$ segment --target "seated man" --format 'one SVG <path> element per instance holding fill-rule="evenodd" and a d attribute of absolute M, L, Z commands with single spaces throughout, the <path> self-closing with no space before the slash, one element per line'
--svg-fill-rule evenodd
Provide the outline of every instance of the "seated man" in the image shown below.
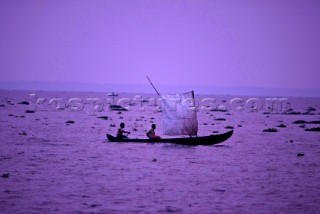
<path fill-rule="evenodd" d="M 155 133 L 156 125 L 154 124 L 152 124 L 151 129 L 146 133 L 149 138 L 152 139 L 156 140 L 157 139 L 161 139 L 161 137 L 156 135 Z"/>
<path fill-rule="evenodd" d="M 125 125 L 126 124 L 122 123 L 121 122 L 120 127 L 117 132 L 117 138 L 129 138 L 125 135 L 124 134 L 124 133 L 129 134 L 131 133 L 124 130 Z"/>

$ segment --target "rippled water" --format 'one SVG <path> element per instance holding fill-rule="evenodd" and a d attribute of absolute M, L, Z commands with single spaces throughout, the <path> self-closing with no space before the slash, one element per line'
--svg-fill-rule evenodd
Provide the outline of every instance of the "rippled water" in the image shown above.
<path fill-rule="evenodd" d="M 114 134 L 116 128 L 109 126 L 124 121 L 134 137 L 145 136 L 144 131 L 151 125 L 150 120 L 161 124 L 161 114 L 153 111 L 142 111 L 136 108 L 122 114 L 107 111 L 101 112 L 82 111 L 78 112 L 47 110 L 43 109 L 30 114 L 24 113 L 30 106 L 16 104 L 28 98 L 28 92 L 1 92 L 1 101 L 5 106 L 1 108 L 0 174 L 9 173 L 9 178 L 0 177 L 0 207 L 2 213 L 160 213 L 318 213 L 320 209 L 320 132 L 307 132 L 292 121 L 300 119 L 308 121 L 319 120 L 320 99 L 310 98 L 293 98 L 294 108 L 300 110 L 312 106 L 318 108 L 315 115 L 266 115 L 262 112 L 252 113 L 246 112 L 216 113 L 199 112 L 199 127 L 201 135 L 208 135 L 213 131 L 226 132 L 225 126 L 229 125 L 234 127 L 234 135 L 226 142 L 213 146 L 198 146 L 192 147 L 167 144 L 118 143 L 108 142 L 105 138 L 106 133 Z M 272 133 L 262 132 L 263 129 L 275 127 L 281 123 L 285 124 L 287 128 L 278 128 L 280 132 Z M 40 95 L 49 97 L 58 96 L 73 97 L 72 93 L 44 93 Z M 109 120 L 102 120 L 96 117 L 103 115 L 109 116 Z M 88 97 L 91 93 L 78 93 L 77 96 Z M 67 120 L 74 120 L 74 124 L 66 125 Z M 215 121 L 219 117 L 223 117 L 227 121 Z M 7 100 L 11 100 L 14 105 L 7 104 Z M 20 135 L 24 130 L 28 135 Z M 224 100 L 230 97 L 219 97 Z M 157 132 L 161 134 L 161 126 Z"/>

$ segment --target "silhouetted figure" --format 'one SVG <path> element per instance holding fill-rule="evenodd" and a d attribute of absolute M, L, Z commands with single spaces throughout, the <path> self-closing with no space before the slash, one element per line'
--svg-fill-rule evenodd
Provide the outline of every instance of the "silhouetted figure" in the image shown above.
<path fill-rule="evenodd" d="M 130 132 L 124 130 L 125 125 L 122 121 L 122 123 L 120 123 L 120 127 L 117 132 L 117 137 L 120 138 L 128 138 L 127 135 L 123 135 L 126 134 L 130 134 Z"/>
<path fill-rule="evenodd" d="M 154 124 L 152 124 L 151 129 L 146 133 L 149 138 L 152 139 L 156 140 L 157 139 L 161 139 L 161 137 L 156 135 L 155 133 L 156 125 Z"/>

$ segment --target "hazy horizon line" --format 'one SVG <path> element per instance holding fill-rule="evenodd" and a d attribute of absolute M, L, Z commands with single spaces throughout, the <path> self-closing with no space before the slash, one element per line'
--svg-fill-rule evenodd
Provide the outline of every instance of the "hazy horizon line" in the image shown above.
<path fill-rule="evenodd" d="M 16 90 L 47 91 L 69 91 L 92 92 L 97 92 L 138 93 L 156 93 L 150 84 L 128 84 L 92 83 L 70 82 L 42 81 L 0 81 L 0 90 Z M 305 97 L 320 97 L 320 89 L 315 89 L 309 88 L 304 89 L 294 88 L 273 88 L 250 86 L 207 86 L 185 85 L 178 86 L 170 85 L 157 85 L 157 90 L 161 93 L 181 93 L 193 90 L 198 94 L 236 95 L 251 96 L 282 96 Z"/>

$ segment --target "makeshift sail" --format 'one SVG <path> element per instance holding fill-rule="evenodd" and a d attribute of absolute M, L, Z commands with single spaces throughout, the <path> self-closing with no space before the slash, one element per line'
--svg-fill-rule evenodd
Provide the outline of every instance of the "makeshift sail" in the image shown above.
<path fill-rule="evenodd" d="M 179 94 L 161 94 L 161 107 L 163 118 L 163 134 L 168 135 L 197 135 L 198 129 L 197 113 L 193 91 L 185 93 Z"/>

